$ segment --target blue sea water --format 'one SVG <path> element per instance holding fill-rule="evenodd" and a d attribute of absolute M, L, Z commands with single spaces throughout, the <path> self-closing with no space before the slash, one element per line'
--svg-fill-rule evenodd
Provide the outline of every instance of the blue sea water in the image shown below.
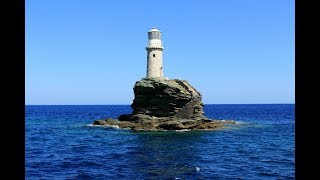
<path fill-rule="evenodd" d="M 179 132 L 175 131 L 141 132 L 136 132 L 108 127 L 95 127 L 90 125 L 94 120 L 109 117 L 115 118 L 121 114 L 131 113 L 130 105 L 108 105 L 32 106 L 26 105 L 25 161 L 26 165 L 26 179 L 295 179 L 295 123 L 294 104 L 266 105 L 205 105 L 204 112 L 207 117 L 217 119 L 233 119 L 239 123 L 221 130 L 209 131 L 193 131 Z"/>

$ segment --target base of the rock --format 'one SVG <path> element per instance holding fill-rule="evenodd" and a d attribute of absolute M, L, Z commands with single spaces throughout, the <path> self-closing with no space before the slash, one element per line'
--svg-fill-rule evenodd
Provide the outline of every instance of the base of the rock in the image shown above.
<path fill-rule="evenodd" d="M 177 119 L 173 117 L 164 117 L 162 118 L 149 116 L 142 114 L 136 114 L 136 115 L 124 117 L 118 119 L 114 119 L 110 118 L 103 120 L 98 120 L 94 121 L 93 125 L 110 126 L 119 126 L 119 128 L 129 129 L 137 131 L 140 130 L 213 130 L 222 128 L 226 124 L 235 124 L 236 122 L 232 120 L 219 120 L 201 119 L 197 120 L 181 119 Z"/>

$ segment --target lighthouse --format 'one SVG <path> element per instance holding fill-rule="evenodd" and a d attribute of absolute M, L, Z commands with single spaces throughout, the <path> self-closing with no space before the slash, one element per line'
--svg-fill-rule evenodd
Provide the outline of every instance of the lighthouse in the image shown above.
<path fill-rule="evenodd" d="M 147 52 L 147 78 L 163 78 L 163 73 L 162 54 L 163 49 L 161 38 L 161 34 L 162 34 L 159 30 L 154 27 L 153 28 L 153 29 L 148 32 L 148 43 L 146 48 Z"/>

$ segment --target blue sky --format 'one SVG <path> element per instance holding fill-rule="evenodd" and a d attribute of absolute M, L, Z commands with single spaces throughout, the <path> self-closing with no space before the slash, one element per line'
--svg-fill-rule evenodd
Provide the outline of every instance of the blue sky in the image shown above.
<path fill-rule="evenodd" d="M 134 97 L 133 90 L 134 83 L 146 76 L 146 53 L 147 33 L 152 27 L 156 27 L 161 31 L 164 45 L 163 57 L 164 75 L 169 78 L 176 78 L 188 80 L 202 94 L 204 104 L 295 103 L 294 79 L 295 73 L 294 0 L 184 0 L 163 0 L 159 1 L 141 0 L 136 1 L 128 0 L 66 0 L 26 0 L 26 63 L 25 86 L 26 104 L 36 104 L 40 105 L 55 104 L 131 104 Z"/>

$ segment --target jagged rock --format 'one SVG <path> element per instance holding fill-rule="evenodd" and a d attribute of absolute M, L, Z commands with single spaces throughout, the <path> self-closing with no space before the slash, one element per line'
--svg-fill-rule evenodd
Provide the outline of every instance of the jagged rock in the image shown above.
<path fill-rule="evenodd" d="M 172 116 L 177 118 L 196 119 L 205 118 L 203 110 L 202 95 L 193 87 L 186 81 L 177 79 L 169 80 L 156 78 L 154 79 L 148 79 L 144 78 L 141 80 L 136 82 L 134 87 L 134 91 L 135 97 L 131 106 L 133 110 L 133 114 L 143 114 L 151 116 L 160 117 L 168 117 Z"/>
<path fill-rule="evenodd" d="M 120 115 L 118 118 L 119 121 L 130 121 L 130 117 L 133 115 L 130 114 L 122 114 L 124 115 Z"/>
<path fill-rule="evenodd" d="M 107 125 L 106 121 L 104 120 L 98 120 L 94 121 L 93 125 Z"/>
<path fill-rule="evenodd" d="M 105 120 L 98 120 L 93 123 L 95 125 L 103 125 L 110 126 L 117 125 L 121 128 L 129 128 L 133 130 L 174 130 L 191 129 L 195 130 L 204 129 L 209 130 L 221 128 L 223 124 L 234 124 L 234 121 L 227 121 L 211 120 L 204 116 L 202 99 L 202 95 L 186 81 L 177 79 L 169 80 L 162 78 L 144 78 L 136 82 L 133 89 L 135 97 L 131 106 L 133 110 L 132 114 L 124 114 L 119 116 L 117 120 L 109 118 Z"/>
<path fill-rule="evenodd" d="M 159 125 L 159 128 L 167 130 L 178 130 L 185 129 L 185 128 L 182 123 L 180 123 L 176 121 L 168 121 L 170 122 L 166 122 Z"/>
<path fill-rule="evenodd" d="M 118 124 L 116 119 L 108 118 L 104 120 L 98 120 L 94 121 L 93 125 L 118 125 Z"/>
<path fill-rule="evenodd" d="M 178 119 L 156 118 L 154 119 L 137 119 L 133 121 L 129 121 L 107 120 L 97 120 L 93 123 L 96 125 L 110 126 L 114 126 L 116 125 L 120 127 L 121 128 L 128 128 L 136 131 L 139 130 L 180 130 L 184 129 L 197 130 L 213 130 L 219 128 L 220 128 L 225 124 L 235 124 L 235 122 L 231 120 L 219 121 L 221 120 L 216 120 L 208 122 L 204 122 L 200 120 L 194 120 Z"/>

